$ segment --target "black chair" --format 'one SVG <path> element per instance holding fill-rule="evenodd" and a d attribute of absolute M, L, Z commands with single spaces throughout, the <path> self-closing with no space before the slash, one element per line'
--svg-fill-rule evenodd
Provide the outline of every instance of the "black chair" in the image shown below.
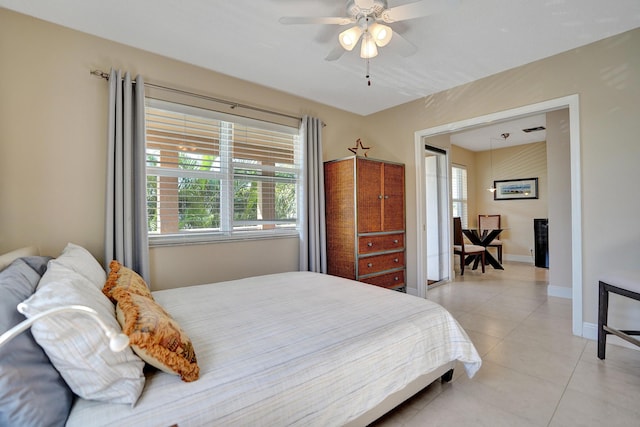
<path fill-rule="evenodd" d="M 609 326 L 608 322 L 609 292 L 616 294 L 639 301 L 640 301 L 640 271 L 636 272 L 625 272 L 612 275 L 599 281 L 599 302 L 598 325 L 598 358 L 604 360 L 606 347 L 606 338 L 608 334 L 612 334 L 633 344 L 640 346 L 640 341 L 632 336 L 640 335 L 640 331 L 634 330 L 619 330 Z"/>
<path fill-rule="evenodd" d="M 461 275 L 464 275 L 465 261 L 467 255 L 475 255 L 481 257 L 482 271 L 484 274 L 485 270 L 485 252 L 486 248 L 484 246 L 474 245 L 466 245 L 465 246 L 460 217 L 453 217 L 454 231 L 454 254 L 458 254 L 460 257 L 460 265 Z"/>

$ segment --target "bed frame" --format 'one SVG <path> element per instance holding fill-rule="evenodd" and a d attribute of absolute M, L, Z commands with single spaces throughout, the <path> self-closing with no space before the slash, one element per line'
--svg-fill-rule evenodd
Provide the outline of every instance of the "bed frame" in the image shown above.
<path fill-rule="evenodd" d="M 421 376 L 412 381 L 404 388 L 390 395 L 377 406 L 369 410 L 357 418 L 346 424 L 346 427 L 355 427 L 366 426 L 378 419 L 404 402 L 440 378 L 443 383 L 452 381 L 454 369 L 456 362 L 452 361 L 427 374 Z"/>

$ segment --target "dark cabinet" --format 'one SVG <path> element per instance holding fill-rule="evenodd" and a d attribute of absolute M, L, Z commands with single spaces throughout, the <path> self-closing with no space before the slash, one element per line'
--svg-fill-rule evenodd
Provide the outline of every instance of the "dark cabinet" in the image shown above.
<path fill-rule="evenodd" d="M 535 261 L 535 267 L 549 268 L 548 234 L 548 219 L 544 218 L 545 219 L 534 219 Z"/>

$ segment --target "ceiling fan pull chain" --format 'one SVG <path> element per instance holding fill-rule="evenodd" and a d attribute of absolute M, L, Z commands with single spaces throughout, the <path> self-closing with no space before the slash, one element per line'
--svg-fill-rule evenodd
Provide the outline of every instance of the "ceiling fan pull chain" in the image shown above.
<path fill-rule="evenodd" d="M 366 60 L 366 71 L 367 85 L 370 86 L 371 86 L 370 73 L 370 60 L 368 57 Z"/>

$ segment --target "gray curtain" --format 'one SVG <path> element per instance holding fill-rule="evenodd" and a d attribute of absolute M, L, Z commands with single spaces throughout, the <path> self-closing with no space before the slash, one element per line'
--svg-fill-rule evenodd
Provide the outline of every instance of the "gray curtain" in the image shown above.
<path fill-rule="evenodd" d="M 322 122 L 316 118 L 304 116 L 302 124 L 303 146 L 303 160 L 305 175 L 303 179 L 304 191 L 302 219 L 302 228 L 300 244 L 300 270 L 327 273 L 326 248 L 325 209 L 324 184 L 324 173 L 322 155 Z"/>
<path fill-rule="evenodd" d="M 114 259 L 138 273 L 149 283 L 148 237 L 147 232 L 145 150 L 144 84 L 141 76 L 137 76 L 134 84 L 128 72 L 122 76 L 120 71 L 111 70 L 109 81 L 109 118 L 108 141 L 107 195 L 106 206 L 105 267 L 108 272 L 108 264 Z"/>

